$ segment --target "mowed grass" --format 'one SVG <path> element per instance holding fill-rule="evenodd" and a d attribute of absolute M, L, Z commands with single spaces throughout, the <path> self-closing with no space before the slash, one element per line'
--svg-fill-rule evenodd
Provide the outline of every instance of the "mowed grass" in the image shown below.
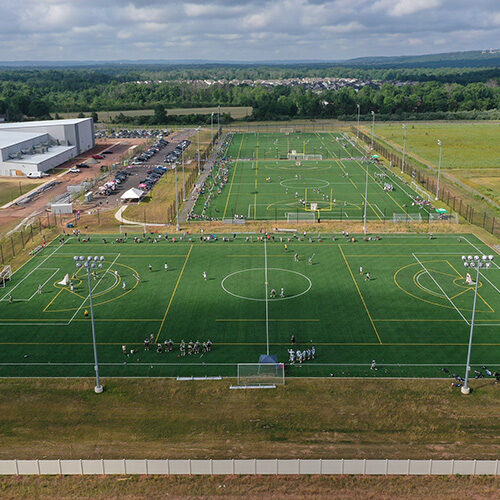
<path fill-rule="evenodd" d="M 103 376 L 236 376 L 237 363 L 254 363 L 268 350 L 286 364 L 287 377 L 375 377 L 450 377 L 452 373 L 462 374 L 468 344 L 473 288 L 465 284 L 465 274 L 460 255 L 494 252 L 472 235 L 439 235 L 431 241 L 427 235 L 383 235 L 379 241 L 364 241 L 356 235 L 354 242 L 342 235 L 310 233 L 298 240 L 282 234 L 269 235 L 269 241 L 257 241 L 257 235 L 239 235 L 229 241 L 201 242 L 199 234 L 176 235 L 176 243 L 153 234 L 143 243 L 114 243 L 119 235 L 83 236 L 80 243 L 72 236 L 63 245 L 53 242 L 18 271 L 0 295 L 0 321 L 3 333 L 0 343 L 0 376 L 92 376 L 93 360 L 89 321 L 83 314 L 88 307 L 86 275 L 75 268 L 74 255 L 105 255 L 105 264 L 92 281 L 101 372 Z M 486 364 L 492 370 L 499 370 L 499 266 L 494 266 L 480 281 L 472 361 L 475 370 Z M 212 352 L 180 356 L 180 340 L 209 340 L 214 344 Z M 288 364 L 288 348 L 306 350 L 315 345 L 317 357 L 304 363 Z M 175 343 L 173 352 L 157 354 L 155 346 L 146 351 L 142 341 L 152 333 L 155 343 L 170 339 Z M 65 274 L 76 272 L 73 291 L 59 283 Z M 272 288 L 278 296 L 282 287 L 284 297 L 270 298 Z M 370 370 L 371 360 L 377 360 L 377 370 Z M 291 346 L 291 335 L 296 335 L 296 346 Z M 122 345 L 126 345 L 128 355 L 122 354 Z M 42 294 L 35 293 L 42 284 Z"/>
<path fill-rule="evenodd" d="M 498 413 L 498 388 L 491 380 L 472 381 L 473 393 L 465 398 L 458 389 L 451 389 L 449 381 L 359 380 L 289 380 L 286 385 L 275 390 L 234 391 L 229 389 L 229 381 L 180 382 L 175 380 L 133 380 L 103 379 L 105 392 L 97 397 L 93 392 L 94 380 L 2 380 L 0 384 L 0 458 L 36 459 L 149 458 L 191 459 L 270 458 L 291 458 L 496 459 L 500 450 L 500 420 L 494 416 Z"/>
<path fill-rule="evenodd" d="M 143 115 L 150 116 L 154 114 L 154 109 L 140 109 L 138 110 L 108 111 L 98 111 L 97 113 L 100 121 L 105 122 L 121 114 L 128 116 L 138 116 Z M 166 109 L 168 115 L 206 114 L 217 113 L 219 107 L 195 107 L 193 108 L 172 108 Z M 241 119 L 251 114 L 252 112 L 252 107 L 246 106 L 220 106 L 220 113 L 228 113 L 235 119 Z M 70 113 L 58 113 L 63 118 L 75 118 L 81 113 L 75 112 Z M 91 112 L 84 112 L 84 116 L 91 116 Z M 215 124 L 216 122 L 216 115 L 215 117 Z"/>
<path fill-rule="evenodd" d="M 40 179 L 29 179 L 24 177 L 20 178 L 4 177 L 0 177 L 0 207 L 8 203 L 38 186 L 46 182 L 46 180 Z"/>
<path fill-rule="evenodd" d="M 333 491 L 335 498 L 349 499 L 370 498 L 396 499 L 407 498 L 428 498 L 447 500 L 451 498 L 461 498 L 465 490 L 470 498 L 495 498 L 500 484 L 498 478 L 487 476 L 456 476 L 452 477 L 428 476 L 379 476 L 375 477 L 359 476 L 209 476 L 142 476 L 68 476 L 64 477 L 40 476 L 0 477 L 0 489 L 7 498 L 87 498 L 100 499 L 121 498 L 140 498 L 155 499 L 167 496 L 178 498 L 222 498 L 245 499 L 280 498 L 297 499 L 307 497 L 318 499 L 331 499 Z"/>
<path fill-rule="evenodd" d="M 442 169 L 457 169 L 496 168 L 500 167 L 500 121 L 477 121 L 475 122 L 406 122 L 407 137 L 406 144 L 406 150 L 410 155 L 414 154 L 416 158 L 437 166 L 439 158 L 439 148 L 437 144 L 438 139 L 442 141 L 443 147 Z M 385 123 L 375 124 L 375 134 L 385 140 L 396 145 L 401 149 L 403 145 L 403 131 L 401 122 Z M 365 126 L 365 132 L 370 133 L 369 128 Z"/>

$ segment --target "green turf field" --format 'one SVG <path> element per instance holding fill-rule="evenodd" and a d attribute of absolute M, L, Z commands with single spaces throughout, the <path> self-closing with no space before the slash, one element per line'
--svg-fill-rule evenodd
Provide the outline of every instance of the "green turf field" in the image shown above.
<path fill-rule="evenodd" d="M 292 333 L 300 350 L 315 345 L 317 357 L 300 365 L 287 366 L 287 376 L 417 376 L 440 377 L 442 366 L 462 374 L 467 348 L 473 296 L 472 287 L 465 284 L 465 272 L 460 255 L 493 251 L 472 235 L 440 235 L 431 240 L 425 235 L 383 235 L 379 241 L 350 241 L 343 235 L 300 235 L 301 240 L 281 234 L 259 242 L 256 235 L 237 235 L 235 240 L 202 242 L 199 236 L 185 237 L 182 241 L 134 242 L 111 243 L 116 237 L 108 237 L 105 245 L 101 238 L 93 235 L 90 242 L 78 242 L 73 235 L 62 245 L 56 240 L 16 271 L 0 294 L 0 376 L 92 376 L 93 362 L 90 320 L 83 316 L 88 307 L 86 271 L 75 268 L 74 255 L 104 255 L 105 265 L 92 280 L 99 354 L 102 376 L 236 376 L 236 364 L 257 362 L 261 353 L 277 354 L 279 362 L 287 362 Z M 500 370 L 500 269 L 497 262 L 480 280 L 472 363 Z M 213 351 L 179 358 L 179 341 L 212 340 Z M 143 339 L 151 334 L 160 342 L 171 338 L 176 344 L 173 352 L 144 351 Z M 75 272 L 74 289 L 58 284 L 66 274 Z M 122 355 L 122 344 L 138 350 L 131 356 Z M 373 358 L 377 360 L 378 370 L 368 369 Z M 371 273 L 369 282 L 359 271 Z M 277 290 L 277 298 L 270 298 L 271 289 Z M 285 298 L 278 297 L 283 286 Z"/>
<path fill-rule="evenodd" d="M 392 220 L 395 214 L 408 218 L 427 220 L 436 214 L 431 203 L 421 207 L 413 202 L 417 195 L 411 187 L 388 169 L 376 163 L 363 161 L 363 156 L 368 153 L 359 150 L 346 134 L 318 133 L 292 133 L 288 134 L 242 133 L 234 134 L 226 156 L 213 171 L 204 188 L 194 209 L 195 217 L 223 219 L 231 219 L 235 215 L 250 220 L 314 220 L 318 218 L 326 220 L 361 220 L 364 215 L 366 176 L 368 167 L 368 191 L 367 220 Z M 386 184 L 392 185 L 393 190 L 384 189 Z"/>

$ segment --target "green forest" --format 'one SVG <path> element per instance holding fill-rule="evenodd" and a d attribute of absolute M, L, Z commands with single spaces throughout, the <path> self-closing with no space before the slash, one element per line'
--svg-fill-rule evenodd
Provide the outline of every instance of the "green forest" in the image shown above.
<path fill-rule="evenodd" d="M 10 121 L 32 118 L 47 118 L 58 113 L 69 112 L 114 111 L 134 109 L 154 109 L 159 111 L 149 117 L 125 117 L 123 121 L 139 124 L 156 124 L 160 118 L 168 117 L 167 122 L 182 121 L 205 123 L 207 118 L 202 115 L 187 115 L 191 118 L 176 118 L 168 115 L 168 109 L 177 107 L 236 106 L 252 106 L 253 112 L 247 120 L 258 120 L 304 118 L 329 118 L 352 119 L 356 117 L 358 103 L 362 119 L 369 119 L 372 109 L 383 119 L 484 118 L 498 118 L 497 112 L 500 108 L 500 71 L 498 67 L 403 67 L 389 68 L 361 66 L 348 67 L 322 64 L 258 65 L 179 65 L 130 65 L 123 67 L 104 65 L 95 67 L 0 69 L 0 112 Z M 247 84 L 233 85 L 222 83 L 206 86 L 194 81 L 201 79 L 228 80 L 282 79 L 294 77 L 324 77 L 357 78 L 367 82 L 359 91 L 350 86 L 335 90 L 312 91 L 298 86 L 282 86 L 266 87 Z M 231 120 L 230 116 L 223 116 L 223 123 Z M 148 80 L 156 83 L 135 83 Z"/>

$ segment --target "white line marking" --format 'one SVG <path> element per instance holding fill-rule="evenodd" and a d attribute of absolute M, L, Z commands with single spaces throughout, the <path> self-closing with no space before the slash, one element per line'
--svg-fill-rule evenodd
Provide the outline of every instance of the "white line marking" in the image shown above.
<path fill-rule="evenodd" d="M 266 337 L 267 355 L 269 355 L 269 318 L 268 295 L 268 280 L 267 257 L 267 241 L 265 238 L 264 242 L 265 264 L 265 295 L 266 301 L 265 299 L 266 311 Z"/>
<path fill-rule="evenodd" d="M 105 275 L 107 271 L 109 271 L 121 254 L 119 252 L 117 255 L 106 271 L 104 272 L 103 273 L 101 277 L 97 283 L 93 288 L 92 286 L 92 292 L 94 292 L 101 282 Z M 74 314 L 68 322 L 67 325 L 70 325 L 73 320 L 85 303 L 89 298 L 89 294 L 82 302 L 80 306 L 75 312 Z"/>
<path fill-rule="evenodd" d="M 56 247 L 52 253 L 50 254 L 31 271 L 20 281 L 1 298 L 0 301 L 3 301 L 5 297 L 6 297 L 11 294 L 11 292 L 17 288 L 20 284 L 34 272 L 43 264 L 62 246 L 67 242 L 65 240 L 65 242 Z"/>
<path fill-rule="evenodd" d="M 470 326 L 470 324 L 468 321 L 454 303 L 448 296 L 441 286 L 439 284 L 423 264 L 413 252 L 412 255 L 426 272 L 433 281 L 436 284 L 443 294 L 448 300 L 459 314 L 466 323 L 466 324 Z"/>

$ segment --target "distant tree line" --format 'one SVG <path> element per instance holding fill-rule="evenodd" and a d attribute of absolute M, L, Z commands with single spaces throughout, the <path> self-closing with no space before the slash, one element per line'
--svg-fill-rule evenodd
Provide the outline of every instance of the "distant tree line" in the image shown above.
<path fill-rule="evenodd" d="M 254 110 L 249 120 L 287 119 L 303 117 L 332 118 L 356 115 L 359 103 L 361 115 L 369 115 L 371 110 L 384 115 L 422 115 L 426 113 L 451 113 L 500 109 L 499 68 L 399 68 L 393 69 L 357 67 L 348 68 L 319 65 L 247 66 L 209 65 L 191 66 L 83 69 L 15 70 L 0 70 L 0 112 L 10 121 L 32 118 L 48 118 L 50 114 L 69 112 L 92 112 L 109 110 L 150 109 L 160 106 L 167 109 L 166 123 L 205 123 L 211 115 L 175 117 L 168 114 L 168 107 L 251 106 Z M 311 91 L 301 87 L 279 86 L 273 87 L 220 84 L 208 86 L 178 81 L 179 78 L 240 78 L 286 78 L 294 76 L 328 76 L 349 77 L 372 80 L 397 80 L 401 82 L 419 82 L 408 84 L 385 83 L 381 86 L 367 85 L 357 91 L 351 87 L 344 87 L 339 90 Z M 137 84 L 138 80 L 165 80 L 157 84 Z M 142 116 L 140 120 L 151 120 L 156 118 Z M 133 118 L 125 117 L 124 123 Z M 227 115 L 222 120 L 231 120 Z"/>

